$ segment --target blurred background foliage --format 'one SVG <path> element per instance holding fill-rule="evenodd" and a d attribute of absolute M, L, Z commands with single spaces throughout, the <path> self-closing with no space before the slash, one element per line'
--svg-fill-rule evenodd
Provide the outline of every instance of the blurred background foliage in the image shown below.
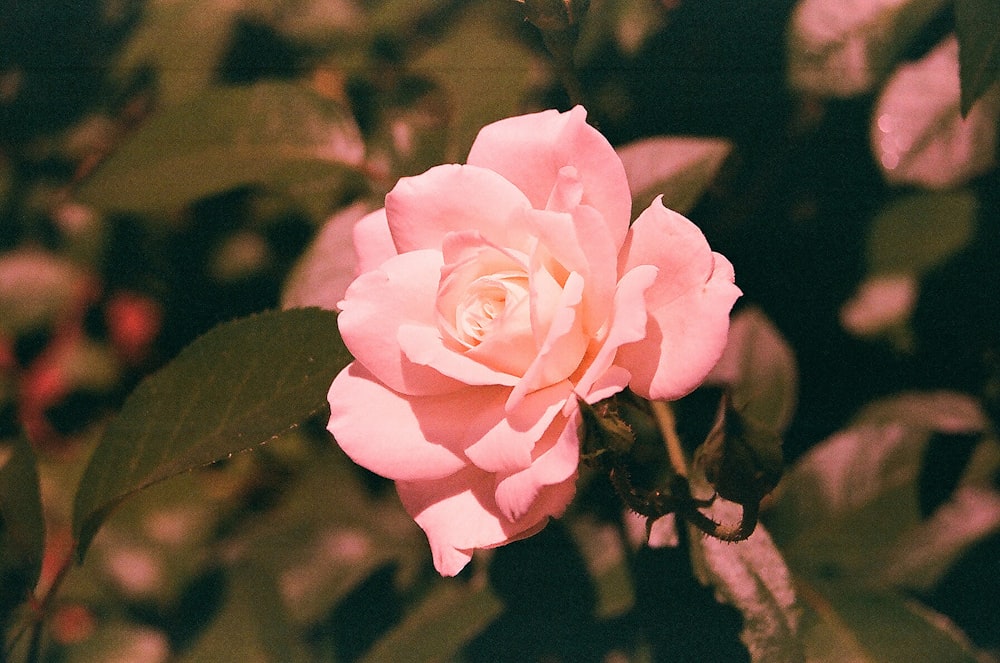
<path fill-rule="evenodd" d="M 295 301 L 319 283 L 345 285 L 350 276 L 350 225 L 403 177 L 463 157 L 481 125 L 516 113 L 571 105 L 539 34 L 518 3 L 480 0 L 78 0 L 4 3 L 0 15 L 0 607 L 4 657 L 65 661 L 559 660 L 564 661 L 994 661 L 1000 651 L 1000 459 L 994 426 L 1000 413 L 1000 185 L 996 168 L 998 10 L 984 0 L 780 0 L 752 5 L 734 0 L 594 1 L 576 30 L 575 68 L 590 121 L 621 149 L 641 208 L 659 191 L 701 227 L 714 248 L 732 259 L 744 295 L 735 314 L 732 350 L 707 386 L 676 404 L 681 436 L 692 449 L 709 431 L 721 384 L 772 402 L 763 404 L 783 429 L 787 475 L 767 505 L 760 532 L 743 544 L 717 546 L 683 529 L 646 547 L 605 480 L 585 474 L 570 514 L 534 537 L 482 555 L 455 581 L 435 576 L 422 535 L 401 509 L 389 483 L 350 464 L 323 431 L 323 413 L 264 447 L 157 484 L 116 510 L 56 595 L 44 597 L 74 545 L 72 509 L 80 477 L 96 443 L 136 385 L 217 324 Z"/>

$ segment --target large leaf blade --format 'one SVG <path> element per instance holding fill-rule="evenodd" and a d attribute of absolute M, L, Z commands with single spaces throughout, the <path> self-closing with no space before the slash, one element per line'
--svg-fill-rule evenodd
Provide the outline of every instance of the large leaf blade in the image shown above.
<path fill-rule="evenodd" d="M 363 160 L 364 146 L 354 120 L 346 110 L 298 85 L 281 82 L 266 82 L 244 87 L 213 87 L 187 102 L 167 108 L 152 117 L 86 179 L 78 192 L 78 198 L 99 208 L 149 213 L 179 208 L 202 197 L 253 184 L 287 184 L 288 172 L 294 172 L 297 183 L 307 178 L 327 180 L 333 187 L 341 176 L 347 176 Z"/>
<path fill-rule="evenodd" d="M 976 100 L 1000 78 L 1000 6 L 993 0 L 957 0 L 955 4 L 956 22 L 956 32 L 959 43 L 959 72 L 961 84 L 961 109 L 963 115 L 967 114 Z"/>
<path fill-rule="evenodd" d="M 44 521 L 40 497 L 39 482 L 33 451 L 27 441 L 21 437 L 0 444 L 0 590 L 0 626 L 5 625 L 9 612 L 33 589 L 39 578 L 44 547 Z"/>
<path fill-rule="evenodd" d="M 141 384 L 126 401 L 119 416 L 109 424 L 84 473 L 75 501 L 73 530 L 78 542 L 78 554 L 82 557 L 98 528 L 114 508 L 130 495 L 164 479 L 225 458 L 271 440 L 296 426 L 323 408 L 327 389 L 335 374 L 351 360 L 337 329 L 335 313 L 318 309 L 295 309 L 287 311 L 265 313 L 220 325 L 190 345 L 176 359 Z"/>

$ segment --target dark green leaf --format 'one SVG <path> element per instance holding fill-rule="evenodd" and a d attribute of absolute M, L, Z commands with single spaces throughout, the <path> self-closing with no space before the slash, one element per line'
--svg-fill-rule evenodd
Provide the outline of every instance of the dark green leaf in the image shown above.
<path fill-rule="evenodd" d="M 25 599 L 38 581 L 43 554 L 45 529 L 39 490 L 39 481 L 33 452 L 27 441 L 21 438 L 0 442 L 0 591 L 0 627 L 6 623 L 7 612 Z"/>
<path fill-rule="evenodd" d="M 956 32 L 959 43 L 960 76 L 961 84 L 961 107 L 963 115 L 968 113 L 974 103 L 1000 76 L 1000 4 L 995 0 L 956 0 L 955 6 L 956 20 Z"/>
<path fill-rule="evenodd" d="M 145 67 L 152 67 L 156 75 L 157 102 L 163 106 L 171 106 L 200 94 L 211 82 L 226 44 L 231 39 L 232 23 L 240 5 L 226 0 L 181 0 L 180 2 L 158 1 L 144 3 L 142 17 L 122 50 L 114 67 L 119 78 L 126 80 Z"/>
<path fill-rule="evenodd" d="M 346 110 L 296 84 L 268 82 L 246 87 L 215 87 L 182 104 L 165 109 L 151 118 L 85 181 L 78 193 L 79 199 L 104 209 L 156 212 L 178 208 L 202 197 L 250 184 L 270 184 L 288 189 L 291 194 L 306 181 L 327 180 L 331 197 L 362 159 L 364 147 L 353 119 Z"/>
<path fill-rule="evenodd" d="M 818 582 L 814 584 L 799 583 L 805 606 L 802 631 L 808 660 L 829 663 L 934 663 L 941 661 L 972 663 L 981 660 L 964 641 L 964 637 L 941 617 L 889 590 L 877 590 L 838 583 Z"/>
<path fill-rule="evenodd" d="M 486 585 L 474 584 L 461 585 L 449 580 L 440 580 L 433 588 L 416 606 L 409 610 L 401 623 L 375 644 L 362 660 L 366 662 L 393 661 L 452 661 L 465 645 L 499 615 L 502 609 L 501 602 Z"/>
<path fill-rule="evenodd" d="M 479 9 L 466 10 L 446 32 L 445 39 L 424 53 L 415 64 L 415 68 L 438 82 L 449 95 L 451 119 L 447 153 L 447 159 L 454 162 L 463 161 L 479 129 L 486 124 L 515 114 L 520 107 L 530 83 L 532 63 L 530 52 L 513 37 L 498 34 L 497 26 L 518 20 L 510 15 L 516 8 L 512 2 L 504 17 L 493 16 L 503 5 L 495 5 L 493 13 Z"/>
<path fill-rule="evenodd" d="M 704 471 L 706 478 L 720 497 L 745 506 L 754 506 L 777 485 L 783 470 L 782 438 L 769 427 L 762 427 L 732 408 L 727 395 L 721 402 L 715 423 L 705 442 L 697 451 L 697 463 Z"/>
<path fill-rule="evenodd" d="M 873 220 L 868 239 L 867 254 L 870 274 L 907 274 L 922 275 L 966 246 L 975 234 L 978 202 L 974 194 L 967 189 L 948 192 L 924 192 L 905 195 L 895 199 L 881 210 Z"/>
<path fill-rule="evenodd" d="M 930 589 L 964 550 L 1000 525 L 1000 495 L 991 484 L 999 465 L 991 441 L 985 440 L 973 452 L 955 489 L 928 519 L 921 514 L 920 477 L 933 433 L 948 433 L 951 439 L 983 432 L 987 421 L 974 400 L 961 394 L 940 392 L 906 394 L 871 404 L 844 430 L 809 451 L 785 474 L 765 521 L 793 569 L 809 578 L 833 577 L 917 590 Z"/>
<path fill-rule="evenodd" d="M 797 401 L 798 379 L 795 358 L 788 344 L 762 311 L 751 306 L 734 315 L 730 328 L 728 344 L 723 354 L 706 382 L 724 385 L 731 395 L 733 407 L 745 417 L 776 434 L 782 434 L 791 421 Z"/>
<path fill-rule="evenodd" d="M 265 313 L 218 326 L 185 349 L 174 361 L 139 385 L 126 402 L 119 416 L 109 424 L 82 478 L 74 509 L 73 528 L 82 558 L 95 532 L 116 505 L 132 494 L 159 481 L 230 456 L 273 439 L 297 425 L 324 407 L 326 392 L 335 374 L 351 360 L 339 336 L 335 313 L 316 309 L 294 309 L 286 311 Z"/>

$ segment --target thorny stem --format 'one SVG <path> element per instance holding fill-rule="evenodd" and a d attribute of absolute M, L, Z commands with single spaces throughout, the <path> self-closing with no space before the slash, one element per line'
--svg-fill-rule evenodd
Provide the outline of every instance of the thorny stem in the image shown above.
<path fill-rule="evenodd" d="M 685 518 L 690 523 L 706 534 L 723 541 L 732 542 L 744 540 L 750 536 L 756 527 L 759 514 L 759 503 L 741 504 L 742 514 L 739 522 L 734 525 L 719 523 L 697 509 L 701 505 L 697 500 L 685 501 L 678 501 L 677 513 Z M 666 401 L 650 401 L 650 408 L 664 442 L 672 468 L 677 475 L 686 478 L 688 474 L 687 462 L 681 441 L 676 430 L 676 420 L 672 409 Z"/>
<path fill-rule="evenodd" d="M 681 442 L 676 430 L 676 420 L 672 409 L 666 401 L 649 401 L 652 413 L 665 444 L 671 466 L 675 473 L 682 477 L 688 477 L 687 462 Z"/>
<path fill-rule="evenodd" d="M 741 504 L 742 514 L 740 521 L 736 524 L 721 524 L 705 515 L 694 506 L 682 505 L 678 511 L 687 521 L 705 533 L 717 539 L 728 542 L 738 542 L 746 539 L 752 534 L 756 527 L 759 514 L 759 502 L 749 504 Z"/>

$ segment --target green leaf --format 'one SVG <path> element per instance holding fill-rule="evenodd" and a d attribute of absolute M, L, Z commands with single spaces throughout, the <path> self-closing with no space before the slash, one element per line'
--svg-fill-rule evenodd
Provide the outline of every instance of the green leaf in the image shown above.
<path fill-rule="evenodd" d="M 233 576 L 225 604 L 206 629 L 188 649 L 176 657 L 177 663 L 211 663 L 217 661 L 252 661 L 262 663 L 303 663 L 312 659 L 308 655 L 301 636 L 289 623 L 276 588 L 279 579 L 258 570 L 255 575 L 245 571 Z"/>
<path fill-rule="evenodd" d="M 210 85 L 224 50 L 231 37 L 233 20 L 241 4 L 222 0 L 185 0 L 179 1 L 153 0 L 144 4 L 143 15 L 121 52 L 114 66 L 118 78 L 126 79 L 145 67 L 153 67 L 157 78 L 157 102 L 163 106 L 172 106 L 199 94 Z"/>
<path fill-rule="evenodd" d="M 119 503 L 134 493 L 164 479 L 219 460 L 274 439 L 321 410 L 332 379 L 351 359 L 339 336 L 335 313 L 316 309 L 295 309 L 256 315 L 216 327 L 185 349 L 175 360 L 139 385 L 126 401 L 120 415 L 110 423 L 93 454 L 81 480 L 74 507 L 73 529 L 81 560 L 99 526 Z"/>
<path fill-rule="evenodd" d="M 741 639 L 747 646 L 754 663 L 795 662 L 804 660 L 799 631 L 799 611 L 791 574 L 782 556 L 763 527 L 759 526 L 749 538 L 735 545 L 710 537 L 700 536 L 692 527 L 691 546 L 695 569 L 703 584 L 710 585 L 721 600 L 739 610 L 743 617 L 744 624 Z M 721 522 L 740 518 L 739 511 L 733 504 L 718 502 L 711 509 L 712 515 Z"/>
<path fill-rule="evenodd" d="M 802 634 L 808 660 L 820 663 L 936 663 L 940 661 L 971 663 L 982 660 L 965 643 L 963 637 L 940 616 L 905 599 L 896 592 L 821 581 L 813 583 L 799 583 L 804 606 Z"/>
<path fill-rule="evenodd" d="M 959 54 L 961 89 L 961 108 L 963 115 L 967 114 L 975 102 L 1000 76 L 1000 4 L 995 0 L 956 0 L 955 6 L 956 20 L 956 32 L 959 43 Z"/>
<path fill-rule="evenodd" d="M 453 162 L 463 161 L 479 129 L 489 123 L 514 115 L 520 108 L 529 86 L 532 73 L 532 54 L 512 35 L 498 34 L 497 25 L 514 24 L 518 21 L 515 3 L 490 5 L 492 12 L 474 8 L 465 10 L 445 33 L 445 38 L 420 56 L 413 68 L 438 82 L 449 95 L 451 118 L 446 159 Z"/>
<path fill-rule="evenodd" d="M 662 194 L 664 206 L 684 214 L 690 211 L 712 183 L 732 149 L 732 144 L 724 139 L 685 137 L 655 137 L 641 140 L 619 147 L 617 151 L 625 168 L 633 199 L 633 219 L 645 209 L 657 195 Z"/>
<path fill-rule="evenodd" d="M 39 481 L 33 452 L 28 442 L 22 437 L 0 443 L 0 591 L 0 628 L 6 624 L 8 612 L 29 596 L 39 578 L 44 547 L 45 528 L 40 498 Z"/>
<path fill-rule="evenodd" d="M 155 213 L 179 208 L 202 197 L 255 183 L 285 188 L 291 194 L 306 181 L 325 180 L 332 199 L 363 158 L 364 146 L 350 112 L 298 85 L 280 82 L 264 82 L 245 87 L 212 87 L 188 102 L 166 109 L 150 118 L 139 130 L 94 171 L 77 192 L 80 199 L 102 209 Z"/>
<path fill-rule="evenodd" d="M 979 203 L 974 195 L 969 189 L 947 192 L 921 192 L 904 195 L 894 199 L 876 215 L 869 230 L 867 253 L 869 272 L 873 274 L 895 274 L 902 273 L 920 275 L 940 264 L 966 246 L 975 234 Z"/>
<path fill-rule="evenodd" d="M 762 311 L 749 306 L 735 314 L 731 322 L 727 347 L 705 382 L 727 386 L 734 408 L 744 416 L 778 434 L 783 433 L 792 420 L 797 400 L 798 380 L 795 357 L 789 345 Z"/>
<path fill-rule="evenodd" d="M 426 539 L 391 491 L 384 497 L 373 497 L 360 480 L 356 467 L 339 448 L 331 444 L 327 451 L 316 453 L 278 503 L 266 513 L 240 530 L 233 538 L 233 549 L 240 551 L 232 563 L 245 576 L 245 569 L 256 569 L 256 575 L 281 578 L 281 601 L 286 618 L 297 624 L 305 625 L 318 623 L 349 593 L 379 568 L 391 565 L 398 569 L 397 578 L 401 585 L 413 580 L 428 565 L 429 555 Z"/>
<path fill-rule="evenodd" d="M 922 515 L 919 480 L 926 461 L 929 442 L 935 433 L 957 436 L 980 435 L 988 423 L 974 399 L 954 392 L 906 393 L 871 404 L 847 428 L 810 450 L 787 472 L 766 515 L 766 524 L 794 570 L 808 578 L 836 577 L 848 581 L 925 590 L 939 580 L 955 560 L 974 543 L 1000 526 L 1000 494 L 989 482 L 1000 467 L 991 439 L 980 442 L 955 488 L 928 518 Z"/>
<path fill-rule="evenodd" d="M 804 0 L 797 4 L 789 23 L 788 38 L 788 75 L 791 87 L 796 90 L 823 96 L 848 97 L 869 92 L 891 71 L 901 55 L 924 26 L 948 3 L 944 0 L 881 0 L 862 3 Z"/>
<path fill-rule="evenodd" d="M 464 646 L 491 623 L 502 611 L 502 603 L 485 584 L 475 583 L 463 585 L 451 580 L 440 580 L 420 602 L 409 610 L 402 622 L 374 645 L 362 659 L 362 663 L 375 663 L 381 661 L 453 661 Z"/>

